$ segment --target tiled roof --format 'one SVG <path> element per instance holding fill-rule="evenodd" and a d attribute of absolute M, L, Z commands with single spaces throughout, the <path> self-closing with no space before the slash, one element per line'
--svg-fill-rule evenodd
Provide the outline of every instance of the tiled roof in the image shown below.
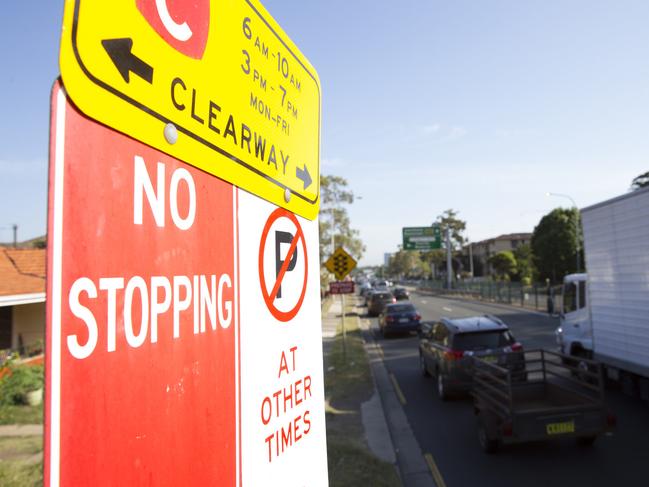
<path fill-rule="evenodd" d="M 0 247 L 0 296 L 7 296 L 45 292 L 46 282 L 46 249 L 22 249 L 4 248 Z"/>

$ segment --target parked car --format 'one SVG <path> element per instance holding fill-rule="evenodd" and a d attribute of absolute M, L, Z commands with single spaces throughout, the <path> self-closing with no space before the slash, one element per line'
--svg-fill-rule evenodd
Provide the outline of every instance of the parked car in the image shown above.
<path fill-rule="evenodd" d="M 383 311 L 384 307 L 388 304 L 397 302 L 392 293 L 384 291 L 378 291 L 369 295 L 368 308 L 368 316 L 377 316 Z"/>
<path fill-rule="evenodd" d="M 394 296 L 397 301 L 402 300 L 408 300 L 409 298 L 409 293 L 406 288 L 396 287 L 392 292 Z"/>
<path fill-rule="evenodd" d="M 374 283 L 373 287 L 377 289 L 379 289 L 383 291 L 388 291 L 390 287 L 390 282 L 386 280 L 379 280 Z"/>
<path fill-rule="evenodd" d="M 427 322 L 421 325 L 419 347 L 420 365 L 422 373 L 426 376 L 433 375 L 436 379 L 438 396 L 443 400 L 447 399 L 451 393 L 466 393 L 471 389 L 472 381 L 473 356 L 511 369 L 514 380 L 525 380 L 526 376 L 522 345 L 516 341 L 506 324 L 496 317 L 484 315 L 480 316 L 453 319 L 445 318 L 433 323 Z"/>
<path fill-rule="evenodd" d="M 387 304 L 384 309 L 379 318 L 379 327 L 383 336 L 386 337 L 393 333 L 406 333 L 419 330 L 420 324 L 421 316 L 417 311 L 414 305 L 410 303 L 394 303 L 392 304 Z"/>
<path fill-rule="evenodd" d="M 378 292 L 382 292 L 371 287 L 371 289 L 368 289 L 364 294 L 364 304 L 365 306 L 369 306 L 370 298 L 371 300 L 371 295 Z"/>

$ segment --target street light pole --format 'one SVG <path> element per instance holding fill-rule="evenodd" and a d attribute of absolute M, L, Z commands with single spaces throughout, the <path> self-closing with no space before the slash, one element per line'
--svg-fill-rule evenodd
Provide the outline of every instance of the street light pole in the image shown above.
<path fill-rule="evenodd" d="M 574 199 L 570 196 L 566 194 L 547 192 L 545 196 L 551 196 L 560 197 L 568 199 L 572 203 L 575 210 L 575 219 L 576 235 L 577 239 L 576 244 L 576 272 L 579 273 L 581 272 L 580 245 L 581 233 L 581 228 L 580 221 L 579 217 L 580 213 L 579 209 Z"/>

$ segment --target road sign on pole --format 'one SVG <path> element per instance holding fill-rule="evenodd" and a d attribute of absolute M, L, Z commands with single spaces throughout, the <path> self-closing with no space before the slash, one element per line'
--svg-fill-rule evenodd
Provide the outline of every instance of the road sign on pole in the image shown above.
<path fill-rule="evenodd" d="M 336 276 L 336 279 L 340 281 L 346 277 L 356 266 L 357 264 L 353 257 L 346 252 L 342 247 L 338 247 L 333 254 L 325 263 L 325 267 Z"/>
<path fill-rule="evenodd" d="M 84 114 L 134 138 L 309 219 L 317 218 L 319 203 L 319 177 L 320 89 L 318 75 L 311 64 L 257 0 L 236 0 L 225 2 L 213 0 L 178 1 L 160 0 L 66 0 L 61 43 L 60 63 L 63 82 L 71 98 Z"/>
<path fill-rule="evenodd" d="M 327 474 L 321 337 L 319 287 L 318 274 L 306 270 L 318 260 L 318 223 L 302 218 L 85 117 L 68 100 L 58 83 L 53 90 L 50 163 L 45 441 L 45 486 L 104 485 L 326 485 Z"/>
<path fill-rule="evenodd" d="M 350 294 L 354 293 L 355 289 L 355 283 L 352 281 L 338 281 L 334 282 L 329 282 L 329 293 L 333 295 L 334 294 Z"/>
<path fill-rule="evenodd" d="M 403 240 L 402 245 L 403 250 L 427 250 L 440 249 L 442 246 L 442 241 L 440 227 L 437 225 L 429 227 L 404 227 L 402 230 L 402 236 Z"/>

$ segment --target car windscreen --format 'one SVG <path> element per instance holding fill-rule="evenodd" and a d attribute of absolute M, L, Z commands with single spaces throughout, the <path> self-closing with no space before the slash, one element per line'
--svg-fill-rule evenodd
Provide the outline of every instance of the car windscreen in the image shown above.
<path fill-rule="evenodd" d="M 390 314 L 412 313 L 416 311 L 413 305 L 392 305 L 394 306 L 389 306 L 387 309 L 387 313 Z"/>
<path fill-rule="evenodd" d="M 514 343 L 514 340 L 511 334 L 507 331 L 494 330 L 496 331 L 489 331 L 465 333 L 459 333 L 454 336 L 452 348 L 456 350 L 478 350 L 491 349 L 503 347 Z"/>

